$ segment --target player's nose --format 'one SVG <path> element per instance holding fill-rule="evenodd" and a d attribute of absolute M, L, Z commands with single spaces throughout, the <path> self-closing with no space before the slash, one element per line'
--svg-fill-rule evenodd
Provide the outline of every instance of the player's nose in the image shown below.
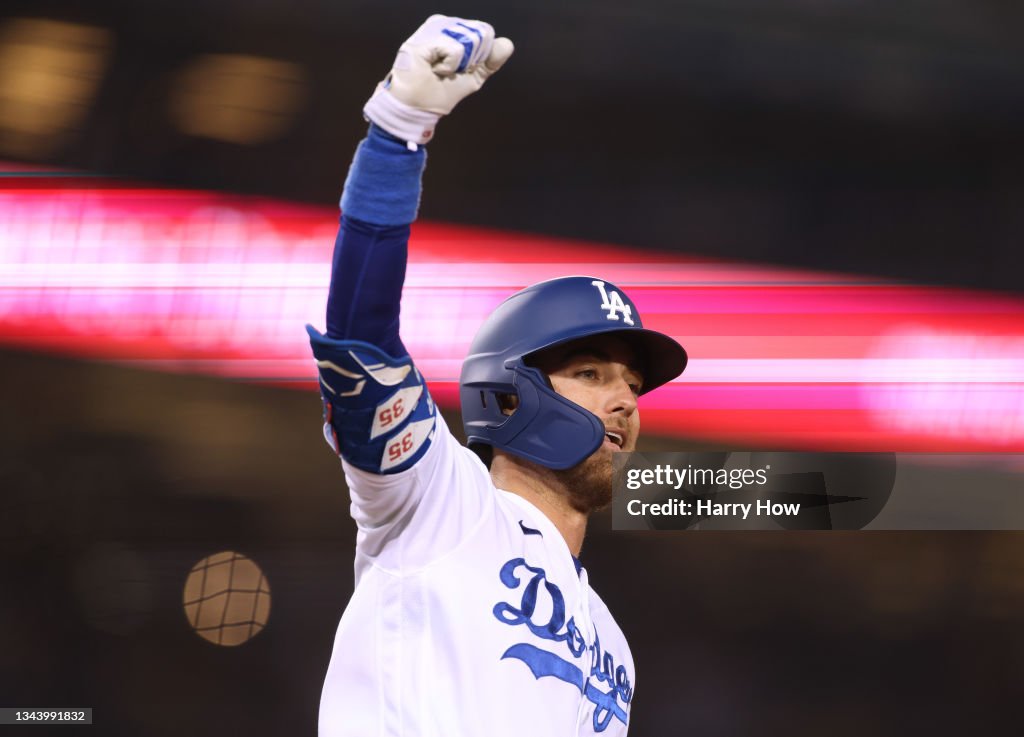
<path fill-rule="evenodd" d="M 637 397 L 630 384 L 625 377 L 618 377 L 611 385 L 608 396 L 606 409 L 610 413 L 618 413 L 628 417 L 632 415 L 637 409 Z"/>

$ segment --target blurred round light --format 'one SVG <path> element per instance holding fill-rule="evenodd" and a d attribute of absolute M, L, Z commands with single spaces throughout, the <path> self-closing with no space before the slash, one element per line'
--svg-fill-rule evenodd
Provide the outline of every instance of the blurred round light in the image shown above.
<path fill-rule="evenodd" d="M 16 156 L 38 157 L 48 154 L 80 126 L 90 107 L 108 63 L 112 44 L 112 34 L 104 28 L 40 19 L 12 19 L 0 27 L 0 150 Z"/>
<path fill-rule="evenodd" d="M 269 619 L 271 600 L 270 587 L 258 564 L 245 556 L 233 551 L 224 551 L 206 557 L 194 565 L 186 580 L 184 588 L 184 610 L 189 623 L 199 636 L 215 644 L 225 646 L 236 646 L 248 641 L 265 627 Z"/>
<path fill-rule="evenodd" d="M 271 141 L 283 135 L 291 124 L 305 97 L 305 76 L 301 67 L 293 63 L 255 56 L 218 54 L 201 56 L 186 67 L 178 76 L 171 93 L 171 111 L 178 128 L 186 134 L 237 144 L 254 145 Z"/>

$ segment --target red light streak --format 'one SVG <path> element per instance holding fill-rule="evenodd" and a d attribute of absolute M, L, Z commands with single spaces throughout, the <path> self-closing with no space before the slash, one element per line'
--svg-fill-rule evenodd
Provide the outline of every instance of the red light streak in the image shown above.
<path fill-rule="evenodd" d="M 536 236 L 422 222 L 414 227 L 402 321 L 406 341 L 441 404 L 456 406 L 459 365 L 481 317 L 514 290 L 539 280 L 571 273 L 599 274 L 630 290 L 648 325 L 674 335 L 688 348 L 692 362 L 681 380 L 641 400 L 644 429 L 678 436 L 781 447 L 907 450 L 1024 451 L 1024 300 L 960 290 L 918 287 L 848 276 L 709 261 Z M 0 343 L 163 370 L 201 372 L 240 380 L 286 384 L 314 391 L 315 373 L 302 326 L 322 323 L 337 217 L 336 210 L 228 195 L 135 187 L 112 181 L 41 176 L 28 171 L 6 178 L 0 193 Z"/>

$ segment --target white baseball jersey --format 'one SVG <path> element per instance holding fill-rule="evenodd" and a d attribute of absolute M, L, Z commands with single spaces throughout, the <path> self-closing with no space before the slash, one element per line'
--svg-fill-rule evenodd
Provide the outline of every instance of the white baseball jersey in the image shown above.
<path fill-rule="evenodd" d="M 351 513 L 358 526 L 355 567 L 355 590 L 340 622 L 320 702 L 319 729 L 320 737 L 567 737 L 573 735 L 626 735 L 634 686 L 634 664 L 625 637 L 577 564 L 557 528 L 541 511 L 520 496 L 495 488 L 484 464 L 453 437 L 439 413 L 433 440 L 426 454 L 411 468 L 393 475 L 373 475 L 343 463 L 352 498 Z"/>

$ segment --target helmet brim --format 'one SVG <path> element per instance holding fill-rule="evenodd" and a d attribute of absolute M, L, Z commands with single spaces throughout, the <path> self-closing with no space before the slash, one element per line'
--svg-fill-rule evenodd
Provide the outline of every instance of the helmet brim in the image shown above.
<path fill-rule="evenodd" d="M 688 362 L 688 355 L 683 346 L 670 336 L 645 328 L 624 328 L 611 326 L 605 330 L 601 329 L 575 335 L 570 338 L 554 341 L 538 348 L 522 357 L 525 362 L 538 353 L 557 347 L 564 347 L 581 341 L 603 336 L 613 336 L 621 339 L 633 348 L 641 365 L 636 367 L 643 377 L 643 384 L 640 392 L 641 396 L 671 381 L 683 373 Z"/>

